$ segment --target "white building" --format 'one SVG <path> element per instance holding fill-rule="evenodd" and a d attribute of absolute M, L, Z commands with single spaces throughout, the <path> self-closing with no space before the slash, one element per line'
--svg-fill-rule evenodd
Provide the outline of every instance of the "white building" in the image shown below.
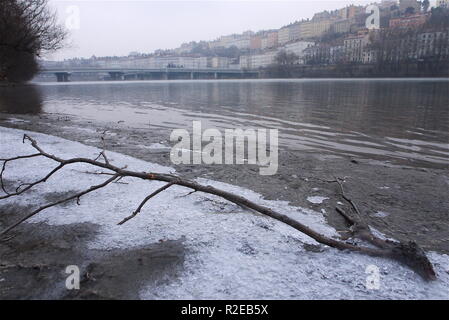
<path fill-rule="evenodd" d="M 363 53 L 364 49 L 369 43 L 369 37 L 366 33 L 366 35 L 359 35 L 347 37 L 344 41 L 344 45 L 346 54 L 347 61 L 352 62 L 362 62 L 363 60 Z"/>
<path fill-rule="evenodd" d="M 170 56 L 166 57 L 153 57 L 149 58 L 149 68 L 165 68 L 172 67 L 192 69 L 203 69 L 208 67 L 208 61 L 207 57 L 183 57 Z"/>
<path fill-rule="evenodd" d="M 188 53 L 192 51 L 194 47 L 194 43 L 190 42 L 191 43 L 184 43 L 178 48 L 174 49 L 174 52 L 176 52 L 176 54 Z"/>
<path fill-rule="evenodd" d="M 290 41 L 294 41 L 300 39 L 301 35 L 301 24 L 299 23 L 295 23 L 290 26 L 289 27 L 289 39 Z"/>
<path fill-rule="evenodd" d="M 250 48 L 251 40 L 249 36 L 241 36 L 233 39 L 228 42 L 228 46 L 230 47 L 234 46 L 240 49 L 248 49 Z"/>
<path fill-rule="evenodd" d="M 304 55 L 304 50 L 310 47 L 315 45 L 315 43 L 314 42 L 306 41 L 296 41 L 298 42 L 289 43 L 285 45 L 282 49 L 289 53 L 293 53 L 299 57 L 300 58 L 302 58 Z"/>
<path fill-rule="evenodd" d="M 230 62 L 230 58 L 224 57 L 212 57 L 210 60 L 210 67 L 215 68 L 221 69 L 225 69 L 229 68 Z"/>
<path fill-rule="evenodd" d="M 248 55 L 240 57 L 240 68 L 245 69 L 255 69 L 262 68 L 266 67 L 275 63 L 275 59 L 277 54 L 278 54 L 279 50 L 271 50 L 273 51 L 269 51 L 262 54 Z"/>
<path fill-rule="evenodd" d="M 242 55 L 241 57 L 240 55 L 239 65 L 241 69 L 250 69 L 251 67 L 251 55 Z"/>
<path fill-rule="evenodd" d="M 274 51 L 269 51 L 263 54 L 260 54 L 252 56 L 252 64 L 251 62 L 252 69 L 256 69 L 266 67 L 275 63 L 275 58 L 278 52 L 278 50 L 272 50 Z"/>
<path fill-rule="evenodd" d="M 265 49 L 268 48 L 268 39 L 267 37 L 263 37 L 262 39 L 261 37 L 261 49 Z"/>
<path fill-rule="evenodd" d="M 282 45 L 290 41 L 290 28 L 288 27 L 289 26 L 281 28 L 278 32 L 278 41 L 280 45 Z"/>
<path fill-rule="evenodd" d="M 235 46 L 240 49 L 246 49 L 250 48 L 252 32 L 251 31 L 247 31 L 242 34 L 236 34 L 224 36 L 221 37 L 217 40 L 210 43 L 209 44 L 210 47 L 223 47 L 228 48 L 234 46 Z"/>
<path fill-rule="evenodd" d="M 377 60 L 377 55 L 378 51 L 376 50 L 363 50 L 362 55 L 362 63 L 367 64 L 375 63 Z"/>
<path fill-rule="evenodd" d="M 92 63 L 96 66 L 102 68 L 128 68 L 132 69 L 147 68 L 151 68 L 150 63 L 150 58 L 125 57 L 121 57 L 116 59 L 97 59 Z"/>
<path fill-rule="evenodd" d="M 352 20 L 348 19 L 343 19 L 333 22 L 332 27 L 333 31 L 336 33 L 342 34 L 349 33 L 351 29 L 352 24 Z"/>
<path fill-rule="evenodd" d="M 219 39 L 219 46 L 227 48 L 231 46 L 230 44 L 234 39 L 234 35 L 229 35 L 227 36 L 221 36 Z"/>
<path fill-rule="evenodd" d="M 217 40 L 213 40 L 215 41 L 210 41 L 208 44 L 210 49 L 212 49 L 217 48 L 221 46 L 221 41 Z"/>
<path fill-rule="evenodd" d="M 278 48 L 274 50 L 271 50 L 261 54 L 248 55 L 240 56 L 240 68 L 245 69 L 254 69 L 263 68 L 276 63 L 276 57 L 280 50 L 284 50 L 287 52 L 296 54 L 300 59 L 300 61 L 302 64 L 304 55 L 305 55 L 304 50 L 314 45 L 314 43 L 309 41 L 298 41 L 296 42 L 288 43 L 283 46 Z"/>

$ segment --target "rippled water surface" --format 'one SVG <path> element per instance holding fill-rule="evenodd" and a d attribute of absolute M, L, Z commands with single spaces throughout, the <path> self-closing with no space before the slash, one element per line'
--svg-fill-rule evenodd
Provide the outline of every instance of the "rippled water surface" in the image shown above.
<path fill-rule="evenodd" d="M 324 154 L 362 156 L 369 159 L 386 161 L 398 160 L 416 164 L 443 166 L 448 165 L 449 151 L 449 79 L 405 79 L 345 80 L 326 79 L 322 80 L 270 80 L 202 81 L 106 82 L 50 84 L 39 84 L 32 88 L 1 89 L 0 111 L 14 113 L 18 111 L 69 114 L 96 121 L 123 121 L 128 126 L 147 129 L 149 125 L 170 128 L 191 128 L 192 120 L 201 120 L 204 128 L 275 128 L 280 130 L 280 145 L 289 149 L 320 152 Z"/>

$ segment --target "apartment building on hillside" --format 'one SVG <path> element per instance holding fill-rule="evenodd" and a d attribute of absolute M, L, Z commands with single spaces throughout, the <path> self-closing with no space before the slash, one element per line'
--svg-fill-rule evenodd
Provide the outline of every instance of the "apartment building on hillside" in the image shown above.
<path fill-rule="evenodd" d="M 290 41 L 290 30 L 289 26 L 286 26 L 279 29 L 278 34 L 278 41 L 279 45 L 282 45 Z"/>
<path fill-rule="evenodd" d="M 291 53 L 293 53 L 299 57 L 301 61 L 304 55 L 304 51 L 308 48 L 314 46 L 315 44 L 314 42 L 306 41 L 296 41 L 298 42 L 294 42 L 286 44 L 285 46 L 280 48 L 282 50 L 283 48 L 286 52 Z"/>
<path fill-rule="evenodd" d="M 390 19 L 389 26 L 391 28 L 415 28 L 425 24 L 429 17 L 429 14 L 413 14 L 415 15 L 411 15 L 403 17 L 394 18 Z"/>
<path fill-rule="evenodd" d="M 265 49 L 274 48 L 278 46 L 278 32 L 276 31 L 272 31 L 267 33 L 261 38 L 261 49 Z"/>
<path fill-rule="evenodd" d="M 344 44 L 346 59 L 349 62 L 359 63 L 363 62 L 363 51 L 366 46 L 370 43 L 368 34 L 357 35 L 348 37 L 344 40 Z"/>

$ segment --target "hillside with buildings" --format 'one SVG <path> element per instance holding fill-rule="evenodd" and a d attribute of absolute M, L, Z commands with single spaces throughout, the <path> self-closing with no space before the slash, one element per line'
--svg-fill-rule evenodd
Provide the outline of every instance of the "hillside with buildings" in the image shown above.
<path fill-rule="evenodd" d="M 44 61 L 43 66 L 117 68 L 177 68 L 200 69 L 212 68 L 219 69 L 268 70 L 278 65 L 287 65 L 291 67 L 306 66 L 353 65 L 376 65 L 380 67 L 391 64 L 418 62 L 446 62 L 449 58 L 449 0 L 438 0 L 435 7 L 430 7 L 429 1 L 404 0 L 396 1 L 385 0 L 374 5 L 378 8 L 379 18 L 378 25 L 370 25 L 366 22 L 375 11 L 369 10 L 365 7 L 352 5 L 333 11 L 318 12 L 310 19 L 292 22 L 276 30 L 250 31 L 220 37 L 216 40 L 184 43 L 178 48 L 166 50 L 157 50 L 150 54 L 133 53 L 125 57 L 92 57 L 88 59 L 72 59 L 59 62 Z M 280 52 L 290 54 L 289 61 L 280 62 Z"/>

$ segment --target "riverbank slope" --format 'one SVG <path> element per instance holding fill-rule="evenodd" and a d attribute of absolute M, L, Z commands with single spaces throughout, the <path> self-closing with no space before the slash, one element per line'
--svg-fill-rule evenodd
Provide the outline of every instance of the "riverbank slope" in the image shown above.
<path fill-rule="evenodd" d="M 0 293 L 1 298 L 138 298 L 197 299 L 424 299 L 436 298 L 449 299 L 448 255 L 429 253 L 438 273 L 438 281 L 428 284 L 411 271 L 395 262 L 339 251 L 319 245 L 309 238 L 286 226 L 262 216 L 256 215 L 216 198 L 198 194 L 182 197 L 188 190 L 176 187 L 159 196 L 133 221 L 120 227 L 115 224 L 131 212 L 136 204 L 159 184 L 130 180 L 122 184 L 116 184 L 82 199 L 80 207 L 73 203 L 51 209 L 35 217 L 31 223 L 23 226 L 13 239 L 0 243 L 0 278 L 2 282 Z M 23 214 L 33 207 L 98 182 L 102 177 L 86 174 L 87 167 L 81 166 L 68 169 L 26 196 L 10 199 L 2 203 L 2 227 L 13 220 L 17 214 Z M 326 225 L 323 215 L 317 211 L 289 205 L 286 201 L 269 201 L 250 190 L 208 179 L 202 181 L 239 194 L 280 211 L 302 221 L 322 233 L 337 236 L 337 230 Z M 47 135 L 30 133 L 48 151 L 63 157 L 94 156 L 99 149 Z M 31 164 L 26 161 L 8 165 L 7 185 L 28 181 L 44 175 L 49 163 L 37 159 Z M 28 144 L 22 144 L 23 130 L 0 128 L 0 158 L 32 152 Z M 127 165 L 134 170 L 173 172 L 172 168 L 166 167 L 110 152 L 109 159 L 118 165 Z M 81 291 L 68 293 L 64 285 L 66 264 L 78 265 L 82 272 Z M 366 289 L 366 268 L 371 265 L 378 266 L 382 283 L 379 290 Z"/>

